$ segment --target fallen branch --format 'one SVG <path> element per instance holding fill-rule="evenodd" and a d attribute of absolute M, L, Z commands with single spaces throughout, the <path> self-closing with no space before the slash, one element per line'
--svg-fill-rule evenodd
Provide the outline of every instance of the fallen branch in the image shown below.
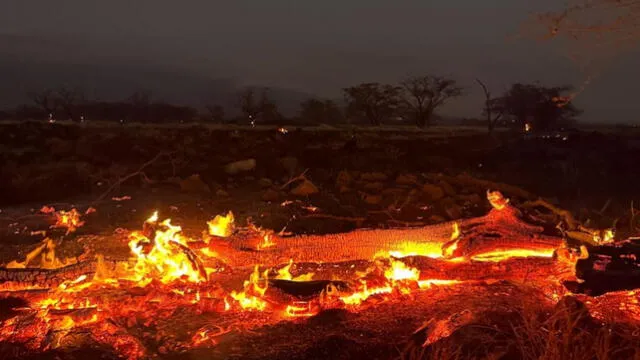
<path fill-rule="evenodd" d="M 134 177 L 138 176 L 142 176 L 146 181 L 149 178 L 143 172 L 143 170 L 154 163 L 161 158 L 165 156 L 170 156 L 175 152 L 166 153 L 168 152 L 161 152 L 153 158 L 145 163 L 136 171 L 118 179 L 115 183 L 110 186 L 107 190 L 91 203 L 92 205 L 103 200 L 114 190 L 122 184 L 128 180 Z"/>
<path fill-rule="evenodd" d="M 282 185 L 280 189 L 283 190 L 288 186 L 293 183 L 297 181 L 303 180 L 307 180 L 306 175 L 306 174 L 309 170 L 310 169 L 306 169 L 299 175 L 290 179 L 286 183 Z"/>
<path fill-rule="evenodd" d="M 525 202 L 520 206 L 528 208 L 542 207 L 550 211 L 560 217 L 563 218 L 569 230 L 577 230 L 580 225 L 569 211 L 559 208 L 552 204 L 546 201 L 541 199 L 536 199 L 538 200 Z"/>

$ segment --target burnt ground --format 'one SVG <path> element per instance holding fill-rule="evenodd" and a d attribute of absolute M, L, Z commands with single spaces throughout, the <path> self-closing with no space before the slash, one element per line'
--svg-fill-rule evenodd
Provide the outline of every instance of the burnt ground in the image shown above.
<path fill-rule="evenodd" d="M 423 225 L 483 214 L 489 209 L 485 193 L 488 187 L 499 189 L 517 205 L 540 196 L 572 212 L 581 221 L 597 227 L 615 225 L 622 234 L 630 228 L 629 203 L 640 201 L 637 183 L 640 173 L 640 134 L 610 130 L 538 137 L 502 132 L 490 138 L 481 129 L 441 128 L 424 131 L 389 129 L 288 128 L 286 135 L 273 128 L 217 128 L 201 126 L 113 126 L 28 123 L 1 124 L 0 139 L 0 229 L 0 263 L 21 258 L 42 239 L 29 233 L 48 228 L 47 217 L 37 213 L 43 204 L 62 209 L 95 207 L 98 211 L 85 217 L 87 224 L 59 245 L 60 256 L 100 253 L 127 256 L 126 244 L 86 239 L 91 234 L 110 236 L 119 228 L 137 229 L 154 209 L 184 227 L 187 233 L 197 237 L 211 217 L 232 210 L 241 224 L 249 218 L 260 226 L 299 234 L 341 232 L 360 227 L 395 227 Z M 256 332 L 232 334 L 214 350 L 194 350 L 174 356 L 182 358 L 383 358 L 401 357 L 413 331 L 426 319 L 464 308 L 467 302 L 484 303 L 486 310 L 507 301 L 500 291 L 523 292 L 517 285 L 499 285 L 508 288 L 483 288 L 476 291 L 488 295 L 480 300 L 471 299 L 466 288 L 454 302 L 447 294 L 435 303 L 419 299 L 353 313 L 340 311 L 310 319 L 269 325 Z M 227 164 L 254 158 L 256 164 L 245 171 L 228 171 Z M 286 182 L 302 174 L 314 185 L 300 185 L 303 181 Z M 509 348 L 491 349 L 492 353 L 509 354 Z M 529 296 L 517 296 L 516 304 Z M 132 200 L 116 199 L 128 195 Z"/>

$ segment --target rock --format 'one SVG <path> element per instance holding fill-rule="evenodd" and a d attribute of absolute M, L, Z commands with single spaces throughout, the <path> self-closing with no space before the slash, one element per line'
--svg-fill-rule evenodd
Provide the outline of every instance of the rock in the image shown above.
<path fill-rule="evenodd" d="M 245 172 L 253 170 L 256 166 L 256 159 L 247 159 L 230 163 L 225 166 L 225 172 L 228 174 L 233 175 L 237 174 L 241 172 Z"/>
<path fill-rule="evenodd" d="M 435 201 L 442 199 L 445 195 L 445 194 L 444 190 L 440 187 L 432 184 L 423 184 L 422 190 L 429 198 L 430 200 Z"/>
<path fill-rule="evenodd" d="M 386 174 L 379 172 L 373 172 L 369 173 L 364 173 L 360 175 L 360 180 L 368 182 L 374 182 L 385 181 L 389 178 Z"/>
<path fill-rule="evenodd" d="M 412 185 L 417 184 L 418 180 L 416 175 L 411 174 L 401 174 L 396 177 L 395 183 L 399 185 Z"/>
<path fill-rule="evenodd" d="M 429 217 L 429 219 L 430 221 L 436 223 L 441 223 L 446 222 L 446 219 L 444 217 L 437 215 L 433 215 Z"/>
<path fill-rule="evenodd" d="M 185 179 L 179 181 L 179 186 L 183 192 L 192 193 L 210 193 L 211 191 L 208 185 L 202 181 L 199 174 L 194 174 L 189 177 Z"/>
<path fill-rule="evenodd" d="M 273 183 L 270 179 L 266 178 L 260 178 L 258 182 L 260 187 L 263 188 L 268 188 L 272 186 L 273 184 Z"/>
<path fill-rule="evenodd" d="M 262 196 L 262 200 L 268 202 L 277 201 L 280 197 L 280 192 L 272 188 L 270 188 L 265 191 Z"/>
<path fill-rule="evenodd" d="M 478 194 L 474 193 L 475 194 L 463 195 L 458 196 L 458 199 L 468 204 L 473 205 L 477 205 L 482 203 L 483 201 L 482 197 Z"/>
<path fill-rule="evenodd" d="M 363 197 L 363 201 L 368 204 L 371 205 L 376 205 L 381 203 L 383 199 L 384 198 L 380 195 L 376 195 L 366 194 Z"/>
<path fill-rule="evenodd" d="M 348 171 L 344 170 L 341 170 L 336 179 L 336 187 L 340 188 L 344 187 L 348 187 L 352 182 L 354 178 L 350 175 Z"/>
<path fill-rule="evenodd" d="M 311 182 L 309 180 L 305 179 L 302 182 L 291 190 L 291 194 L 298 196 L 306 196 L 317 193 L 319 192 L 318 188 Z"/>
<path fill-rule="evenodd" d="M 284 157 L 279 159 L 280 162 L 285 169 L 288 173 L 289 175 L 293 175 L 297 172 L 298 164 L 298 159 L 294 157 Z"/>
<path fill-rule="evenodd" d="M 229 196 L 228 192 L 222 189 L 218 189 L 215 194 L 218 197 L 229 197 Z"/>
<path fill-rule="evenodd" d="M 447 196 L 455 196 L 456 194 L 456 192 L 453 186 L 448 183 L 444 181 L 440 181 L 438 184 L 438 186 L 442 188 L 444 192 Z"/>
<path fill-rule="evenodd" d="M 346 193 L 352 191 L 350 190 L 352 189 L 347 186 L 341 186 L 339 189 L 339 193 Z"/>
<path fill-rule="evenodd" d="M 372 192 L 379 192 L 384 188 L 384 184 L 381 182 L 369 182 L 371 183 L 366 183 L 363 188 L 364 188 L 364 190 Z"/>
<path fill-rule="evenodd" d="M 462 208 L 458 205 L 456 203 L 454 199 L 450 198 L 446 198 L 441 201 L 441 205 L 444 211 L 451 220 L 453 220 L 458 219 L 462 217 Z"/>
<path fill-rule="evenodd" d="M 386 188 L 388 189 L 384 189 L 381 194 L 385 196 L 399 196 L 404 194 L 408 190 L 401 188 Z"/>

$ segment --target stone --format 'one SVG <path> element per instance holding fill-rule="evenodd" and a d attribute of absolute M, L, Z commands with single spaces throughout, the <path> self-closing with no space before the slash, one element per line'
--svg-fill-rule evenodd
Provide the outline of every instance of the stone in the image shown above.
<path fill-rule="evenodd" d="M 363 197 L 363 201 L 368 204 L 371 205 L 376 205 L 381 203 L 383 199 L 384 198 L 380 195 L 376 195 L 366 194 Z"/>
<path fill-rule="evenodd" d="M 412 174 L 401 174 L 396 177 L 395 183 L 399 185 L 413 185 L 418 183 L 418 181 L 417 176 L 416 176 Z"/>
<path fill-rule="evenodd" d="M 267 202 L 271 202 L 276 201 L 280 198 L 280 192 L 272 188 L 270 188 L 265 191 L 262 196 L 262 200 Z"/>
<path fill-rule="evenodd" d="M 384 188 L 384 184 L 381 182 L 369 182 L 364 185 L 364 190 L 371 192 L 379 192 Z"/>
<path fill-rule="evenodd" d="M 427 195 L 430 200 L 435 201 L 442 199 L 445 195 L 445 194 L 444 190 L 440 187 L 436 185 L 430 184 L 429 185 L 428 183 L 423 185 L 422 190 L 425 195 Z"/>
<path fill-rule="evenodd" d="M 389 178 L 386 174 L 379 172 L 371 172 L 369 173 L 362 173 L 360 176 L 360 180 L 368 182 L 372 182 L 385 181 Z"/>
<path fill-rule="evenodd" d="M 455 196 L 456 194 L 456 192 L 453 186 L 448 183 L 444 181 L 440 181 L 438 184 L 443 190 L 446 195 L 449 196 Z"/>
<path fill-rule="evenodd" d="M 229 197 L 229 193 L 226 191 L 222 189 L 218 189 L 215 194 L 218 197 L 223 197 L 221 198 Z"/>
<path fill-rule="evenodd" d="M 340 188 L 343 187 L 349 187 L 353 180 L 353 178 L 348 171 L 344 170 L 341 170 L 336 179 L 336 187 Z"/>
<path fill-rule="evenodd" d="M 205 183 L 201 179 L 199 174 L 194 174 L 179 181 L 179 186 L 183 192 L 192 193 L 210 193 L 211 191 L 210 187 Z"/>
<path fill-rule="evenodd" d="M 261 188 L 268 188 L 272 186 L 273 184 L 273 182 L 268 178 L 262 178 L 260 179 L 259 179 L 258 183 Z"/>
<path fill-rule="evenodd" d="M 318 188 L 310 181 L 308 179 L 304 179 L 300 184 L 296 186 L 291 190 L 291 194 L 293 195 L 300 196 L 306 196 L 317 193 L 319 192 Z"/>
<path fill-rule="evenodd" d="M 462 208 L 457 204 L 453 198 L 446 198 L 441 201 L 441 205 L 444 211 L 451 220 L 453 220 L 458 219 L 462 217 Z"/>
<path fill-rule="evenodd" d="M 225 172 L 230 175 L 234 175 L 242 172 L 246 172 L 255 169 L 256 165 L 256 159 L 245 159 L 247 160 L 242 160 L 230 163 L 225 166 Z"/>

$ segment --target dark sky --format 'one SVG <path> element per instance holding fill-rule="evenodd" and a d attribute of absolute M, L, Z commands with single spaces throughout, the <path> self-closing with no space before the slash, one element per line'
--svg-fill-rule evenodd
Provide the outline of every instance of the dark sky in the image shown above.
<path fill-rule="evenodd" d="M 473 77 L 480 77 L 498 93 L 513 82 L 539 81 L 551 85 L 570 83 L 579 85 L 585 78 L 577 66 L 566 58 L 555 43 L 514 37 L 533 12 L 553 9 L 558 0 L 493 0 L 489 1 L 471 0 L 227 0 L 121 0 L 99 1 L 77 0 L 2 0 L 0 7 L 0 49 L 4 56 L 17 54 L 15 60 L 25 56 L 43 63 L 52 61 L 71 64 L 89 63 L 107 67 L 114 63 L 168 69 L 205 78 L 231 78 L 241 84 L 258 84 L 335 97 L 340 96 L 340 88 L 363 81 L 395 82 L 410 74 L 435 74 L 453 76 L 469 89 L 466 97 L 451 103 L 443 112 L 447 115 L 478 116 L 483 99 Z M 585 110 L 585 121 L 640 122 L 639 79 L 637 66 L 640 56 L 636 52 L 606 64 L 606 68 L 575 100 Z"/>

